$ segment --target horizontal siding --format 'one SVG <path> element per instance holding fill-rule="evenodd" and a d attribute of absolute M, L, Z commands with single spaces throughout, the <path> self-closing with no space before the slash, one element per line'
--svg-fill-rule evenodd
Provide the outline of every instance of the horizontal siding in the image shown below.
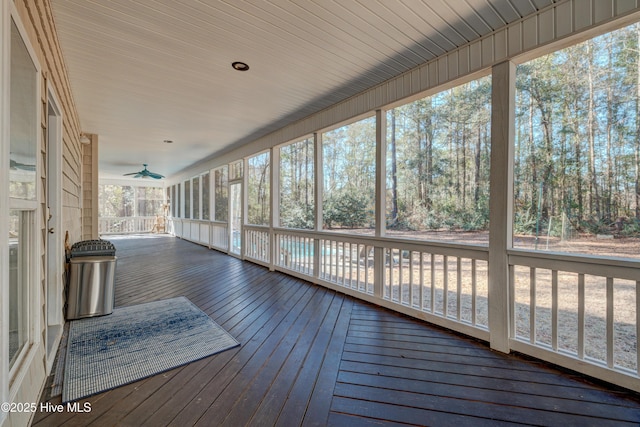
<path fill-rule="evenodd" d="M 251 143 L 219 155 L 213 160 L 195 165 L 171 182 L 173 184 L 196 175 L 206 169 L 214 168 L 279 144 L 294 140 L 361 115 L 425 92 L 488 68 L 507 59 L 514 59 L 533 50 L 552 43 L 573 42 L 569 37 L 589 37 L 587 30 L 592 30 L 605 23 L 627 17 L 617 22 L 621 25 L 637 17 L 640 12 L 637 0 L 571 0 L 544 8 L 533 15 L 497 30 L 475 41 L 469 43 L 372 88 L 272 133 Z"/>
<path fill-rule="evenodd" d="M 81 187 L 80 183 L 82 166 L 81 147 L 79 140 L 81 129 L 80 122 L 72 92 L 68 74 L 61 48 L 56 32 L 55 24 L 50 6 L 49 0 L 17 1 L 16 6 L 26 27 L 42 68 L 43 75 L 46 75 L 46 84 L 53 88 L 59 98 L 63 119 L 63 199 L 62 203 L 64 231 L 69 231 L 71 242 L 80 240 L 81 236 L 80 216 L 81 212 Z M 41 94 L 47 94 L 44 86 Z"/>

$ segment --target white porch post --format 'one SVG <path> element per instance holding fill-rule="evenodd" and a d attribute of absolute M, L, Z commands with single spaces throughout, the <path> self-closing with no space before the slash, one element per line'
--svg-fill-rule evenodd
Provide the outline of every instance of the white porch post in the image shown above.
<path fill-rule="evenodd" d="M 279 246 L 274 229 L 274 227 L 280 227 L 280 214 L 279 210 L 280 202 L 280 147 L 272 147 L 270 151 L 270 180 L 271 178 L 270 187 L 271 200 L 270 219 L 270 228 L 269 232 L 270 240 L 270 252 L 269 267 L 270 271 L 275 271 L 275 263 L 279 256 Z"/>
<path fill-rule="evenodd" d="M 321 231 L 323 223 L 322 206 L 323 208 L 323 173 L 322 164 L 323 160 L 322 151 L 322 135 L 317 132 L 313 134 L 314 144 L 314 191 L 315 227 L 315 231 Z M 313 267 L 314 277 L 318 278 L 320 275 L 321 262 L 320 261 L 322 254 L 321 250 L 320 239 L 314 237 L 314 248 Z"/>
<path fill-rule="evenodd" d="M 249 168 L 249 157 L 245 157 L 243 160 L 242 172 L 243 171 L 242 177 L 241 200 L 242 217 L 240 231 L 240 238 L 241 246 L 240 257 L 243 261 L 246 257 L 247 249 L 246 247 L 247 243 L 245 236 L 245 227 L 248 223 L 248 214 L 249 210 L 248 205 L 248 200 Z"/>
<path fill-rule="evenodd" d="M 490 171 L 490 219 L 488 287 L 490 343 L 491 349 L 509 353 L 510 323 L 511 312 L 510 299 L 509 267 L 507 251 L 512 245 L 513 197 L 513 166 L 515 119 L 515 64 L 508 60 L 494 66 L 492 72 L 491 160 Z"/>
<path fill-rule="evenodd" d="M 376 111 L 376 180 L 375 233 L 376 237 L 383 237 L 386 232 L 386 128 L 386 111 L 380 109 Z M 384 248 L 380 247 L 374 247 L 374 295 L 379 298 L 383 298 L 385 259 Z"/>

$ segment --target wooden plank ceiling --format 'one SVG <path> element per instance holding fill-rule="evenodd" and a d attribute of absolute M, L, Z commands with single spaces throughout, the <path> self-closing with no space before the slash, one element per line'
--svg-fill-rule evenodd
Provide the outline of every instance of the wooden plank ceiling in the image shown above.
<path fill-rule="evenodd" d="M 149 163 L 149 170 L 170 176 L 199 161 L 247 143 L 364 90 L 552 4 L 555 0 L 389 0 L 372 1 L 290 0 L 206 1 L 186 0 L 52 0 L 53 12 L 81 121 L 83 131 L 98 134 L 100 139 L 100 176 L 108 178 L 140 170 L 142 163 Z M 245 61 L 251 68 L 246 72 L 239 72 L 230 67 L 233 61 Z"/>

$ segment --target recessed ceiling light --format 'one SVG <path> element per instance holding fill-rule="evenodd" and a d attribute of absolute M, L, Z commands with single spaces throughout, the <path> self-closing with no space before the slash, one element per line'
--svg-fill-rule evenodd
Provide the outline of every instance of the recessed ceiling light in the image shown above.
<path fill-rule="evenodd" d="M 232 67 L 236 70 L 241 71 L 245 71 L 249 70 L 249 65 L 243 62 L 238 62 L 238 61 L 232 63 Z"/>
<path fill-rule="evenodd" d="M 170 140 L 167 139 L 162 142 L 169 144 L 174 143 L 172 142 L 174 141 Z"/>

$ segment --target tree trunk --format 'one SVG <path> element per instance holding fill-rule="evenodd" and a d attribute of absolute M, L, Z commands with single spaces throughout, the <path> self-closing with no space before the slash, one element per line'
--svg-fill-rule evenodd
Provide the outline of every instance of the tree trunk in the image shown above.
<path fill-rule="evenodd" d="M 593 69 L 592 46 L 592 41 L 587 41 L 587 48 L 588 64 L 587 76 L 589 92 L 588 95 L 588 114 L 587 127 L 589 151 L 589 161 L 590 199 L 590 215 L 595 211 L 597 221 L 601 219 L 600 201 L 597 180 L 595 158 L 595 130 L 596 126 L 595 117 L 595 95 Z"/>
<path fill-rule="evenodd" d="M 481 173 L 480 175 L 481 159 L 481 151 L 482 131 L 482 127 L 478 125 L 478 132 L 476 144 L 475 157 L 475 173 L 474 182 L 474 203 L 477 208 L 477 204 L 478 206 L 480 195 L 480 181 Z"/>

